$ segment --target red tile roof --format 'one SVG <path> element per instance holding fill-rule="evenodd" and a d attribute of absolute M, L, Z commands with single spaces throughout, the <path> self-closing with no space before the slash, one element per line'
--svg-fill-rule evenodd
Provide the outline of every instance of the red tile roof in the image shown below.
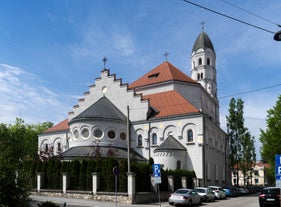
<path fill-rule="evenodd" d="M 196 108 L 177 92 L 173 90 L 171 91 L 163 92 L 155 94 L 147 95 L 143 96 L 144 99 L 149 99 L 150 103 L 151 106 L 155 108 L 159 113 L 154 117 L 162 117 L 178 115 L 182 114 L 186 114 L 198 112 L 200 111 Z"/>
<path fill-rule="evenodd" d="M 50 128 L 45 131 L 44 133 L 52 132 L 61 131 L 68 130 L 69 128 L 68 123 L 68 119 L 66 119 L 62 121 Z"/>
<path fill-rule="evenodd" d="M 140 78 L 129 85 L 130 89 L 153 84 L 169 81 L 173 80 L 187 82 L 194 83 L 198 83 L 192 79 L 185 74 L 170 63 L 166 61 L 161 64 Z"/>

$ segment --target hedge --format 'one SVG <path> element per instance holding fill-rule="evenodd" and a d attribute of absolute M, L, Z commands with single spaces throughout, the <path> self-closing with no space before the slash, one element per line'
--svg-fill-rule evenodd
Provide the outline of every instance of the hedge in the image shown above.
<path fill-rule="evenodd" d="M 113 192 L 115 191 L 115 176 L 113 172 L 113 167 L 118 166 L 120 170 L 120 174 L 116 177 L 117 181 L 118 192 L 127 192 L 127 172 L 128 170 L 127 159 L 119 160 L 113 158 L 103 159 L 76 159 L 72 161 L 62 161 L 54 158 L 46 161 L 38 161 L 30 160 L 23 163 L 21 171 L 25 176 L 29 176 L 29 185 L 36 189 L 36 173 L 39 172 L 44 173 L 44 181 L 45 185 L 44 188 L 51 189 L 62 189 L 62 173 L 68 173 L 70 176 L 70 190 L 79 190 L 90 191 L 92 188 L 92 172 L 99 172 L 99 183 L 100 183 L 98 191 Z M 151 185 L 150 176 L 152 173 L 152 169 L 153 159 L 148 163 L 132 161 L 130 170 L 136 174 L 136 192 L 151 192 Z M 168 184 L 167 175 L 173 175 L 175 180 L 175 189 L 180 188 L 181 186 L 181 177 L 185 175 L 188 179 L 187 188 L 194 188 L 192 180 L 195 176 L 194 171 L 178 170 L 165 170 L 161 169 L 161 178 L 162 182 L 159 186 L 161 191 L 164 191 L 168 190 Z"/>

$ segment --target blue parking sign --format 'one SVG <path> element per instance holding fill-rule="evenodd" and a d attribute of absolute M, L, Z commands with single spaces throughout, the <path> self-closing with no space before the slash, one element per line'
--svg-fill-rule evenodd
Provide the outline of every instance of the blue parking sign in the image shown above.
<path fill-rule="evenodd" d="M 161 168 L 160 164 L 153 164 L 152 167 L 154 177 L 161 177 Z"/>
<path fill-rule="evenodd" d="M 275 155 L 275 172 L 276 180 L 280 180 L 281 176 L 281 155 Z"/>

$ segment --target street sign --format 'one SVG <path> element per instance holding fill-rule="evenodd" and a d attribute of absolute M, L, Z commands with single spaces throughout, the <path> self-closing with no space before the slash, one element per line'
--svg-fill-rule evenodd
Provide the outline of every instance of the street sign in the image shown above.
<path fill-rule="evenodd" d="M 162 181 L 161 177 L 153 177 L 152 180 L 154 184 L 161 184 L 162 182 Z"/>
<path fill-rule="evenodd" d="M 161 168 L 160 164 L 154 164 L 152 165 L 153 173 L 154 177 L 161 177 Z"/>
<path fill-rule="evenodd" d="M 276 183 L 276 187 L 278 187 L 280 185 L 281 181 L 281 155 L 275 155 L 275 173 Z"/>
<path fill-rule="evenodd" d="M 117 166 L 116 165 L 113 169 L 113 174 L 116 176 L 118 176 L 120 172 L 120 168 Z"/>

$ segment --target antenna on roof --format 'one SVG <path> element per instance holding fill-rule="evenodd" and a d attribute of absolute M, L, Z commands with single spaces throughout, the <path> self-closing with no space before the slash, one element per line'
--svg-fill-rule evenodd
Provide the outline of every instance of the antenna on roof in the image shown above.
<path fill-rule="evenodd" d="M 104 62 L 104 71 L 106 68 L 106 63 L 108 59 L 105 57 L 104 57 L 102 61 Z"/>
<path fill-rule="evenodd" d="M 167 51 L 164 53 L 165 59 L 167 62 L 167 58 L 169 54 Z"/>

